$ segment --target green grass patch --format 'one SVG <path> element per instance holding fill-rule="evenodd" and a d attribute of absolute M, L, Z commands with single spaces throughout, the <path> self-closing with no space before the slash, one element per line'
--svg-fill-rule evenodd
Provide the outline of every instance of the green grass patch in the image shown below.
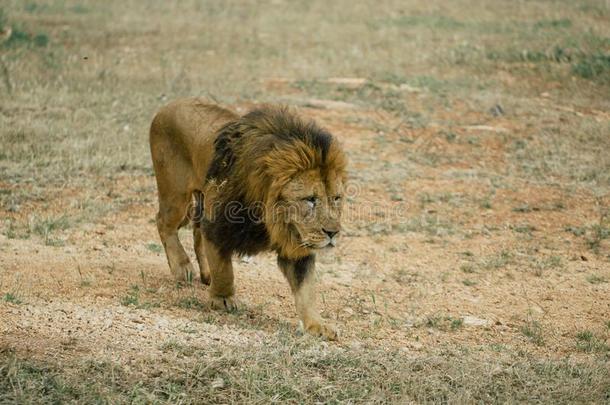
<path fill-rule="evenodd" d="M 63 246 L 64 242 L 53 237 L 54 233 L 65 230 L 71 227 L 72 223 L 72 219 L 64 214 L 59 216 L 51 216 L 40 218 L 35 216 L 30 219 L 30 231 L 43 239 L 45 244 L 51 246 Z"/>
<path fill-rule="evenodd" d="M 138 309 L 147 309 L 160 307 L 160 304 L 157 302 L 141 301 L 141 293 L 140 289 L 138 285 L 132 285 L 128 293 L 122 297 L 120 301 L 122 305 L 126 306 L 130 306 L 134 307 Z"/>
<path fill-rule="evenodd" d="M 459 269 L 465 273 L 471 274 L 476 272 L 476 268 L 474 264 L 470 263 L 465 263 L 467 264 L 462 264 Z"/>
<path fill-rule="evenodd" d="M 423 233 L 429 236 L 443 237 L 452 235 L 456 232 L 454 224 L 448 220 L 438 215 L 428 214 L 426 213 L 410 219 L 406 222 L 397 224 L 392 227 L 401 232 L 408 232 Z"/>
<path fill-rule="evenodd" d="M 610 83 L 610 54 L 595 54 L 593 55 L 586 55 L 572 65 L 572 72 L 578 76 L 587 79 L 594 80 L 598 80 L 606 83 Z"/>
<path fill-rule="evenodd" d="M 552 255 L 554 256 L 543 257 L 541 258 L 535 258 L 533 263 L 534 271 L 535 276 L 542 276 L 546 270 L 558 270 L 564 267 L 561 257 Z"/>
<path fill-rule="evenodd" d="M 571 62 L 574 58 L 573 54 L 567 51 L 566 48 L 556 46 L 549 50 L 543 50 L 521 49 L 511 48 L 504 50 L 492 50 L 487 53 L 487 57 L 489 60 L 509 63 L 561 63 Z"/>
<path fill-rule="evenodd" d="M 587 281 L 592 284 L 603 284 L 608 282 L 608 280 L 606 277 L 593 274 L 588 276 L 587 277 Z"/>
<path fill-rule="evenodd" d="M 600 222 L 599 224 L 596 224 L 591 227 L 590 237 L 586 241 L 589 248 L 593 250 L 598 250 L 602 242 L 610 237 L 610 228 L 604 223 Z M 606 217 L 604 222 L 608 222 L 609 217 Z"/>
<path fill-rule="evenodd" d="M 513 208 L 512 211 L 515 212 L 524 213 L 528 213 L 534 211 L 534 209 L 527 204 L 524 204 Z"/>
<path fill-rule="evenodd" d="M 575 236 L 579 237 L 585 235 L 588 228 L 584 227 L 572 226 L 568 226 L 564 228 L 564 231 L 568 232 Z"/>
<path fill-rule="evenodd" d="M 10 239 L 22 239 L 22 240 L 30 238 L 30 232 L 29 227 L 25 226 L 21 226 L 15 221 L 9 218 L 5 223 L 5 225 L 2 231 L 5 236 Z"/>
<path fill-rule="evenodd" d="M 173 339 L 171 339 L 161 344 L 160 349 L 164 352 L 173 352 L 179 354 L 183 356 L 188 356 L 193 355 L 196 348 L 187 345 L 179 342 Z"/>
<path fill-rule="evenodd" d="M 23 302 L 16 294 L 12 293 L 8 292 L 10 293 L 5 293 L 3 297 L 2 298 L 3 301 L 15 304 L 22 304 Z"/>
<path fill-rule="evenodd" d="M 192 296 L 188 297 L 186 297 L 179 300 L 177 304 L 178 307 L 186 309 L 193 309 L 200 310 L 206 308 L 205 304 L 201 300 L 196 297 Z"/>
<path fill-rule="evenodd" d="M 535 227 L 529 224 L 518 224 L 520 225 L 515 225 L 511 226 L 511 228 L 514 232 L 526 234 L 531 235 L 536 229 Z"/>
<path fill-rule="evenodd" d="M 459 329 L 463 326 L 463 319 L 450 316 L 446 315 L 434 315 L 426 318 L 424 326 L 444 331 L 453 331 Z"/>
<path fill-rule="evenodd" d="M 424 192 L 417 195 L 417 199 L 418 199 L 422 208 L 429 204 L 439 203 L 442 204 L 448 204 L 452 206 L 457 207 L 461 205 L 464 201 L 464 197 L 460 194 L 447 192 L 433 193 Z"/>
<path fill-rule="evenodd" d="M 485 259 L 482 264 L 485 269 L 492 270 L 504 268 L 510 264 L 514 263 L 514 254 L 506 250 L 502 250 L 502 251 Z"/>
<path fill-rule="evenodd" d="M 544 20 L 537 21 L 534 25 L 534 29 L 559 29 L 568 28 L 572 27 L 572 20 L 565 18 L 560 19 L 556 19 Z"/>
<path fill-rule="evenodd" d="M 606 352 L 610 350 L 608 346 L 605 341 L 599 338 L 592 332 L 588 330 L 584 330 L 576 334 L 576 345 L 578 349 L 584 352 L 591 353 L 602 352 Z"/>
<path fill-rule="evenodd" d="M 0 48 L 32 47 L 46 47 L 49 43 L 49 38 L 48 34 L 40 32 L 34 33 L 31 32 L 27 29 L 17 24 L 12 23 L 2 8 L 0 8 L 0 31 L 6 31 L 10 30 L 10 36 L 9 36 L 0 42 Z"/>
<path fill-rule="evenodd" d="M 146 243 L 146 248 L 150 251 L 158 254 L 163 252 L 163 248 L 160 244 L 152 242 L 147 244 Z"/>
<path fill-rule="evenodd" d="M 138 286 L 132 286 L 130 290 L 126 295 L 121 298 L 121 304 L 125 306 L 138 306 L 139 304 L 139 297 L 140 293 L 139 288 Z"/>
<path fill-rule="evenodd" d="M 434 29 L 449 30 L 453 30 L 462 28 L 466 26 L 464 23 L 448 16 L 437 14 L 423 14 L 421 15 L 407 15 L 394 18 L 379 22 L 376 26 L 392 25 L 405 28 L 422 28 L 422 27 Z"/>
<path fill-rule="evenodd" d="M 545 344 L 544 333 L 542 326 L 537 320 L 531 320 L 521 327 L 521 332 L 533 343 L 538 346 L 542 346 Z"/>

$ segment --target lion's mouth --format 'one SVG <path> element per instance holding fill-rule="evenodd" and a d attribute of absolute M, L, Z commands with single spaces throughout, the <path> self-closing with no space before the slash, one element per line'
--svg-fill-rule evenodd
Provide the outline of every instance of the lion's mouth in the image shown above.
<path fill-rule="evenodd" d="M 330 249 L 334 247 L 335 247 L 337 242 L 335 237 L 331 238 L 327 237 L 324 241 L 316 243 L 312 243 L 310 247 L 316 249 Z"/>
<path fill-rule="evenodd" d="M 318 250 L 329 249 L 334 248 L 337 244 L 337 236 L 330 237 L 326 236 L 324 240 L 320 241 L 316 241 L 306 240 L 303 236 L 298 227 L 291 223 L 291 230 L 293 234 L 299 242 L 300 246 L 305 248 Z"/>

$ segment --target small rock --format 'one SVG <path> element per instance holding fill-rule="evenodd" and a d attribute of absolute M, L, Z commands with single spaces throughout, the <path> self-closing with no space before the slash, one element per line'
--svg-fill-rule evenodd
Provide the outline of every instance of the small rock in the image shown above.
<path fill-rule="evenodd" d="M 496 127 L 485 125 L 469 125 L 471 126 L 467 126 L 463 127 L 467 130 L 478 131 L 487 131 L 499 133 L 506 133 L 511 132 L 507 129 L 502 127 Z"/>
<path fill-rule="evenodd" d="M 464 325 L 469 326 L 485 326 L 489 324 L 489 321 L 484 319 L 480 319 L 472 316 L 465 316 L 464 315 L 463 320 Z"/>
<path fill-rule="evenodd" d="M 417 323 L 417 321 L 413 319 L 406 319 L 404 325 L 405 327 L 410 328 L 415 327 Z"/>
<path fill-rule="evenodd" d="M 415 350 L 419 350 L 423 349 L 424 345 L 423 344 L 419 342 L 413 341 L 408 344 L 408 347 Z"/>
<path fill-rule="evenodd" d="M 405 83 L 401 84 L 400 83 L 399 89 L 403 91 L 415 93 L 417 93 L 421 92 L 421 89 L 411 86 Z"/>
<path fill-rule="evenodd" d="M 306 107 L 322 109 L 329 109 L 333 110 L 340 109 L 356 109 L 359 107 L 354 104 L 349 103 L 340 101 L 319 99 L 312 98 L 304 101 L 303 104 Z"/>
<path fill-rule="evenodd" d="M 164 319 L 159 319 L 156 325 L 158 329 L 167 329 L 169 325 L 169 324 L 168 320 Z"/>
<path fill-rule="evenodd" d="M 219 377 L 212 381 L 211 386 L 212 388 L 217 389 L 221 389 L 225 387 L 225 383 L 223 379 L 220 377 Z"/>
<path fill-rule="evenodd" d="M 335 78 L 330 78 L 325 81 L 329 83 L 341 85 L 350 88 L 358 88 L 363 86 L 367 83 L 367 79 L 365 78 L 342 77 L 333 77 Z"/>

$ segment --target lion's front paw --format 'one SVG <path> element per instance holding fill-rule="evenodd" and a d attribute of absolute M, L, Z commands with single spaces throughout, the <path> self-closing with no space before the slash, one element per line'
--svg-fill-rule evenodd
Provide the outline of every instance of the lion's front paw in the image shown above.
<path fill-rule="evenodd" d="M 315 321 L 305 325 L 305 330 L 309 333 L 315 336 L 327 338 L 325 339 L 329 340 L 337 340 L 338 336 L 338 331 L 332 326 Z"/>
<path fill-rule="evenodd" d="M 239 302 L 232 296 L 228 297 L 214 296 L 210 296 L 210 308 L 217 310 L 226 310 L 231 312 L 237 310 L 239 307 Z"/>
<path fill-rule="evenodd" d="M 173 275 L 176 282 L 180 283 L 184 283 L 191 284 L 193 280 L 194 274 L 194 270 L 192 264 L 189 262 L 176 266 L 175 271 L 173 271 Z"/>
<path fill-rule="evenodd" d="M 200 271 L 200 280 L 202 284 L 206 285 L 210 285 L 211 281 L 211 276 L 209 271 Z"/>

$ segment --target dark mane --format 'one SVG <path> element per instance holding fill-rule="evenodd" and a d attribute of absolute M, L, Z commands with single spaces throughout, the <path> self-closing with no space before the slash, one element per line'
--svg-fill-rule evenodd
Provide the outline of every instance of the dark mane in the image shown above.
<path fill-rule="evenodd" d="M 203 231 L 206 237 L 227 253 L 252 254 L 271 248 L 269 234 L 261 216 L 259 204 L 264 202 L 264 194 L 280 176 L 284 181 L 293 173 L 334 162 L 327 162 L 333 142 L 331 134 L 318 126 L 314 122 L 301 119 L 285 107 L 273 107 L 265 106 L 253 110 L 234 121 L 228 123 L 219 129 L 214 144 L 214 155 L 206 176 L 206 184 L 219 188 L 218 197 L 213 203 L 213 213 L 207 213 L 202 223 Z"/>
<path fill-rule="evenodd" d="M 210 166 L 207 173 L 206 180 L 210 180 L 214 179 L 217 181 L 224 179 L 231 173 L 235 160 L 234 146 L 235 142 L 239 140 L 241 134 L 238 129 L 238 121 L 227 123 L 217 131 L 217 136 L 214 142 L 215 152 Z"/>
<path fill-rule="evenodd" d="M 332 141 L 332 135 L 312 121 L 305 121 L 294 114 L 286 107 L 263 107 L 252 111 L 242 117 L 243 122 L 244 122 L 269 132 L 279 142 L 293 142 L 298 139 L 313 148 L 320 151 L 323 161 L 325 160 Z"/>

